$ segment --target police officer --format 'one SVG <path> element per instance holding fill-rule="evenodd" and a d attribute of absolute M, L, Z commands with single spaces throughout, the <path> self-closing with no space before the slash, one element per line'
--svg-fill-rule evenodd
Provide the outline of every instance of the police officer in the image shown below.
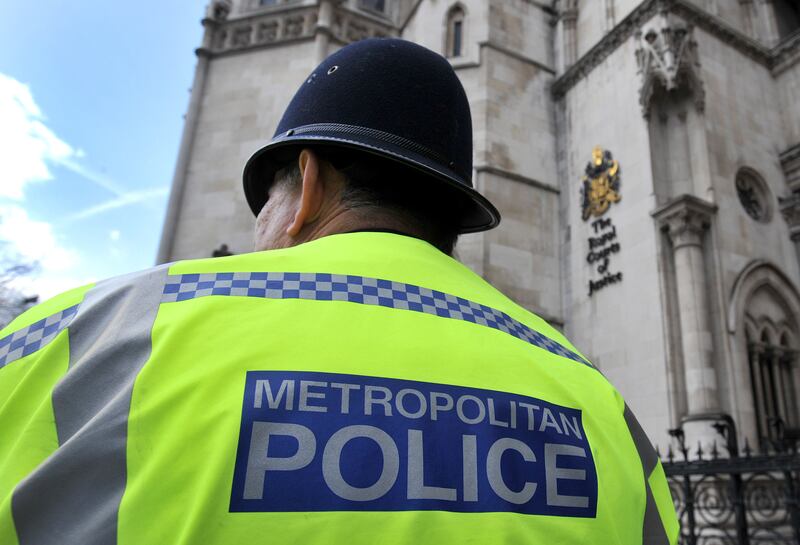
<path fill-rule="evenodd" d="M 447 60 L 408 41 L 385 39 L 360 41 L 333 54 L 307 77 L 287 109 L 272 140 L 252 157 L 244 169 L 244 191 L 257 220 L 255 254 L 179 262 L 70 291 L 26 312 L 0 334 L 0 544 L 39 544 L 430 543 L 546 543 L 663 544 L 676 542 L 677 522 L 663 471 L 647 438 L 618 393 L 562 335 L 449 257 L 459 233 L 487 230 L 499 224 L 499 212 L 471 186 L 471 124 L 467 97 Z"/>

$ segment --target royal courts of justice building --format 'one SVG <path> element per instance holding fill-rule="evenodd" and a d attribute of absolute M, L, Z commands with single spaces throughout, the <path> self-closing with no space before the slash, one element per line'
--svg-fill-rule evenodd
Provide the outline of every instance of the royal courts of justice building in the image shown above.
<path fill-rule="evenodd" d="M 721 412 L 730 414 L 751 446 L 773 437 L 781 423 L 789 430 L 800 427 L 800 41 L 800 2 L 795 0 L 213 0 L 202 21 L 204 30 L 158 258 L 159 262 L 252 251 L 253 218 L 241 192 L 241 170 L 249 155 L 269 139 L 295 89 L 321 60 L 345 44 L 368 37 L 394 36 L 417 42 L 447 57 L 464 85 L 472 108 L 474 135 L 474 185 L 502 211 L 502 226 L 490 232 L 461 236 L 456 257 L 522 305 L 561 328 L 620 390 L 655 443 L 665 445 L 682 418 Z"/>

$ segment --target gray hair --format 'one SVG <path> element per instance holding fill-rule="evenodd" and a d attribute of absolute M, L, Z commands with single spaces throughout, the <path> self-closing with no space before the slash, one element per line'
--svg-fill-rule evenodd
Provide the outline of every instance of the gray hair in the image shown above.
<path fill-rule="evenodd" d="M 441 199 L 418 199 L 413 195 L 422 193 L 413 191 L 414 181 L 407 182 L 413 188 L 399 189 L 403 186 L 388 178 L 383 184 L 376 183 L 374 179 L 366 180 L 356 179 L 343 170 L 338 170 L 345 178 L 345 186 L 341 196 L 341 205 L 350 210 L 361 210 L 369 213 L 390 215 L 402 225 L 413 226 L 414 230 L 422 233 L 420 237 L 451 257 L 459 235 L 453 220 L 441 212 Z M 299 190 L 302 184 L 302 176 L 298 164 L 294 162 L 277 171 L 274 178 L 274 185 L 282 185 L 293 190 Z"/>

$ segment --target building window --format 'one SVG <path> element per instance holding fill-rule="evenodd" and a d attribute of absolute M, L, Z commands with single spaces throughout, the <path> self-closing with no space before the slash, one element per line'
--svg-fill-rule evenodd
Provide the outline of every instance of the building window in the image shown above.
<path fill-rule="evenodd" d="M 456 5 L 448 11 L 447 22 L 446 47 L 446 56 L 452 58 L 460 57 L 463 55 L 464 47 L 465 13 L 461 6 Z"/>
<path fill-rule="evenodd" d="M 797 0 L 772 0 L 779 37 L 783 39 L 791 35 L 800 30 L 800 2 Z"/>
<path fill-rule="evenodd" d="M 360 8 L 375 12 L 382 14 L 386 13 L 387 4 L 387 0 L 359 0 L 359 6 Z"/>
<path fill-rule="evenodd" d="M 277 4 L 279 0 L 259 0 L 259 5 L 262 6 L 273 6 Z"/>
<path fill-rule="evenodd" d="M 741 168 L 736 176 L 735 185 L 739 200 L 745 212 L 753 219 L 760 222 L 768 222 L 770 218 L 770 203 L 769 192 L 765 183 L 754 171 L 748 168 Z"/>
<path fill-rule="evenodd" d="M 791 349 L 785 333 L 778 342 L 765 328 L 756 343 L 748 338 L 748 351 L 751 379 L 757 419 L 758 433 L 762 445 L 768 448 L 788 431 L 794 431 L 799 427 L 794 372 L 796 351 Z"/>

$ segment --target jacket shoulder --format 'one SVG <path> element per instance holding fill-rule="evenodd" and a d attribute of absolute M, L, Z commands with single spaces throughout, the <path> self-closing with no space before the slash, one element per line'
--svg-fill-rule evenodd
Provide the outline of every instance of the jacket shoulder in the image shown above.
<path fill-rule="evenodd" d="M 95 286 L 94 282 L 81 286 L 77 287 L 57 295 L 27 310 L 19 315 L 0 331 L 0 338 L 3 338 L 12 333 L 29 326 L 36 322 L 63 311 L 69 308 L 80 304 L 89 290 Z"/>

